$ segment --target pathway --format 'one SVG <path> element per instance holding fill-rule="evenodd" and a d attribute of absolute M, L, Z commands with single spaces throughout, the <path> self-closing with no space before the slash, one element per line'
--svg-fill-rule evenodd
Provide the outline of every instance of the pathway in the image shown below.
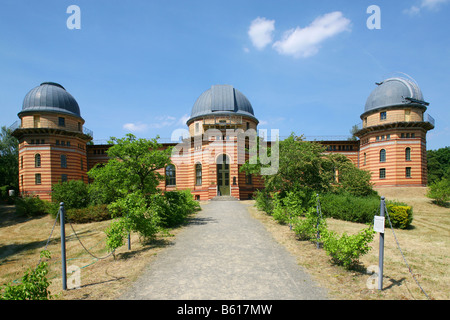
<path fill-rule="evenodd" d="M 191 300 L 252 300 L 327 299 L 325 290 L 312 281 L 304 269 L 296 263 L 296 259 L 283 247 L 276 242 L 260 222 L 251 217 L 244 203 L 237 201 L 208 201 L 196 215 L 189 226 L 178 235 L 174 245 L 161 253 L 155 261 L 149 264 L 145 272 L 136 282 L 120 299 L 159 299 L 170 300 L 174 299 Z"/>

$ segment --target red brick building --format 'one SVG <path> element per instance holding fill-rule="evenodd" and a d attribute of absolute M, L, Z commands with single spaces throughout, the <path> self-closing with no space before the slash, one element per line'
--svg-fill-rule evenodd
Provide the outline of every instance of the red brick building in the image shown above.
<path fill-rule="evenodd" d="M 237 89 L 229 85 L 215 85 L 202 93 L 194 104 L 188 121 L 184 139 L 180 142 L 164 144 L 165 147 L 174 146 L 172 164 L 160 172 L 167 177 L 159 186 L 164 190 L 190 189 L 196 199 L 206 200 L 218 196 L 230 195 L 238 199 L 249 199 L 255 190 L 263 187 L 261 176 L 251 176 L 238 171 L 249 157 L 249 151 L 256 140 L 258 122 L 250 101 Z M 359 168 L 370 171 L 375 186 L 426 186 L 426 132 L 434 127 L 434 120 L 425 113 L 428 105 L 416 83 L 410 79 L 400 78 L 390 78 L 378 84 L 367 100 L 364 112 L 361 116 L 363 122 L 356 134 L 358 141 L 321 141 L 327 148 L 327 153 L 337 152 L 345 155 Z M 19 117 L 21 122 L 13 126 L 13 135 L 19 139 L 19 188 L 21 194 L 35 194 L 44 199 L 51 200 L 51 185 L 60 181 L 79 179 L 88 182 L 87 172 L 98 163 L 106 163 L 108 145 L 91 145 L 93 133 L 85 127 L 78 103 L 60 84 L 45 82 L 30 91 L 25 97 Z"/>

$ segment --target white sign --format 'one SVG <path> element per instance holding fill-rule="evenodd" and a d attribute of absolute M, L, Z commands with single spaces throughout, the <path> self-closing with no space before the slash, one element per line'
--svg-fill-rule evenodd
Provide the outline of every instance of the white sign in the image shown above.
<path fill-rule="evenodd" d="M 377 232 L 384 233 L 385 231 L 385 217 L 383 216 L 374 216 L 374 231 Z"/>

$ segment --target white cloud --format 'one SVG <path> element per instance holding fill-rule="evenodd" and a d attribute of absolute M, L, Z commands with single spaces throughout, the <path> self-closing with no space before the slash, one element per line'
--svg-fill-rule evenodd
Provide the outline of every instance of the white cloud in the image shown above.
<path fill-rule="evenodd" d="M 327 39 L 336 35 L 342 32 L 350 30 L 350 20 L 344 17 L 342 13 L 338 11 L 336 11 L 318 17 L 308 26 L 304 28 L 297 27 L 296 29 L 290 29 L 284 33 L 282 40 L 276 41 L 273 45 L 274 49 L 281 54 L 287 55 L 291 55 L 297 58 L 302 57 L 306 58 L 315 55 L 318 51 L 321 43 Z"/>
<path fill-rule="evenodd" d="M 123 125 L 123 129 L 128 130 L 132 132 L 142 132 L 147 130 L 148 126 L 147 124 L 139 123 L 127 123 Z"/>
<path fill-rule="evenodd" d="M 275 20 L 267 20 L 265 17 L 261 18 L 259 17 L 252 21 L 248 31 L 248 34 L 253 44 L 257 49 L 261 50 L 273 41 L 273 32 L 275 29 Z"/>
<path fill-rule="evenodd" d="M 425 9 L 433 11 L 437 11 L 439 10 L 441 5 L 449 2 L 450 0 L 420 0 L 420 4 L 411 6 L 410 8 L 403 10 L 403 13 L 413 16 L 417 15 L 422 11 L 420 10 Z"/>
<path fill-rule="evenodd" d="M 179 119 L 177 124 L 182 126 L 186 126 L 186 124 L 187 120 L 191 117 L 187 114 L 185 114 Z"/>

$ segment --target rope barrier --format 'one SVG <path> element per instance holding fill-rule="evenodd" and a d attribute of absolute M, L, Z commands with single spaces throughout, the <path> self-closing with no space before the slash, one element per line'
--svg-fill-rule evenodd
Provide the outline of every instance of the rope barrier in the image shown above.
<path fill-rule="evenodd" d="M 71 222 L 69 220 L 69 223 L 73 232 L 81 245 L 87 253 L 93 257 L 94 258 L 100 260 L 105 259 L 111 256 L 114 252 L 114 250 L 104 257 L 98 257 L 92 253 L 85 247 L 75 230 Z"/>
<path fill-rule="evenodd" d="M 427 298 L 428 299 L 430 299 L 426 292 L 424 290 L 421 286 L 416 278 L 413 273 L 411 268 L 407 262 L 405 257 L 402 251 L 399 243 L 393 228 L 391 223 L 388 211 L 385 205 L 385 212 L 388 219 L 389 224 L 394 236 L 397 246 L 406 265 L 412 277 L 415 281 L 416 283 L 423 293 Z"/>

